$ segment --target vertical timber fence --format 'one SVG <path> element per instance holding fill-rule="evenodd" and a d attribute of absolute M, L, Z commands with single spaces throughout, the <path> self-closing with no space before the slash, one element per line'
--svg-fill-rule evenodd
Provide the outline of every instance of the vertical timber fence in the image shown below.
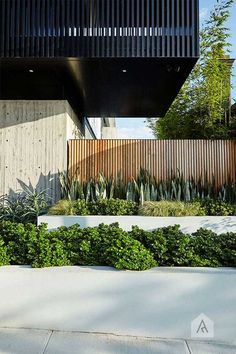
<path fill-rule="evenodd" d="M 80 177 L 81 181 L 86 181 L 91 177 L 95 177 L 102 171 L 106 177 L 112 176 L 116 177 L 121 172 L 124 179 L 126 181 L 133 177 L 136 177 L 141 167 L 148 170 L 158 181 L 162 180 L 166 180 L 178 172 L 182 173 L 185 179 L 192 178 L 196 181 L 201 177 L 207 175 L 209 182 L 214 177 L 217 185 L 219 186 L 225 183 L 229 178 L 236 183 L 236 141 L 222 140 L 120 140 L 70 140 L 68 144 L 68 170 L 71 176 Z"/>

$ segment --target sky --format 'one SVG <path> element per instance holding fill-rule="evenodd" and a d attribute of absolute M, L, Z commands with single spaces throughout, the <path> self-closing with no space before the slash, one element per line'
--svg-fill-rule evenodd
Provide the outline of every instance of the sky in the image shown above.
<path fill-rule="evenodd" d="M 145 122 L 145 118 L 117 118 L 118 138 L 123 139 L 129 138 L 130 139 L 134 138 L 135 139 L 152 139 L 153 137 L 151 130 L 146 126 Z M 236 58 L 236 0 L 232 8 L 231 17 L 228 24 L 228 28 L 230 29 L 231 37 L 230 41 L 232 45 L 231 50 L 232 51 L 231 56 L 232 58 Z M 208 17 L 210 11 L 213 7 L 217 0 L 200 0 L 200 20 L 203 21 Z M 233 89 L 232 94 L 232 98 L 236 100 L 236 62 L 234 68 Z"/>

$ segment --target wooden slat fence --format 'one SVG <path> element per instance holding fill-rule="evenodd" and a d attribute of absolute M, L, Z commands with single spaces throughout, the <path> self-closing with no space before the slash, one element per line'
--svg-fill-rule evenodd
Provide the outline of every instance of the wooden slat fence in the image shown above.
<path fill-rule="evenodd" d="M 82 181 L 88 180 L 91 177 L 96 177 L 101 171 L 108 177 L 111 175 L 116 176 L 121 170 L 123 175 L 124 180 L 128 180 L 132 177 L 136 177 L 141 167 L 148 170 L 159 180 L 166 180 L 179 170 L 187 180 L 190 176 L 197 180 L 206 173 L 210 181 L 214 174 L 217 185 L 221 185 L 228 180 L 229 176 L 236 183 L 236 141 L 222 140 L 116 140 L 70 140 L 68 144 L 68 169 L 71 175 L 76 176 L 80 175 Z"/>

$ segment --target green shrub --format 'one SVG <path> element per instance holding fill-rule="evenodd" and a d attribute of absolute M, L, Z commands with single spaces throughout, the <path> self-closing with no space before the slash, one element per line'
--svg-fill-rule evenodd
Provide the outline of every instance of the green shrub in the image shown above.
<path fill-rule="evenodd" d="M 75 265 L 103 265 L 112 266 L 118 269 L 143 270 L 148 269 L 157 265 L 162 266 L 207 266 L 211 267 L 224 266 L 236 266 L 236 233 L 217 235 L 212 231 L 201 229 L 191 235 L 184 234 L 178 225 L 162 228 L 151 231 L 145 231 L 134 226 L 130 232 L 123 231 L 118 224 L 106 225 L 102 224 L 97 227 L 81 229 L 79 225 L 74 225 L 70 227 L 62 227 L 53 231 L 48 231 L 46 225 L 37 226 L 30 224 L 25 225 L 3 220 L 0 224 L 0 265 L 11 264 L 30 264 L 34 267 L 41 267 Z"/>
<path fill-rule="evenodd" d="M 83 200 L 76 200 L 78 201 L 70 200 L 65 200 L 65 199 L 59 201 L 49 209 L 48 214 L 51 215 L 89 215 L 89 211 L 86 202 Z"/>
<path fill-rule="evenodd" d="M 7 248 L 3 240 L 1 238 L 0 240 L 0 266 L 2 266 L 9 265 L 10 263 L 10 258 L 8 254 Z"/>
<path fill-rule="evenodd" d="M 121 215 L 135 215 L 137 212 L 137 205 L 135 202 L 118 199 L 100 199 L 100 200 L 93 202 L 89 203 L 89 207 L 91 215 L 114 215 L 112 216 Z"/>
<path fill-rule="evenodd" d="M 101 224 L 98 229 L 103 238 L 101 250 L 102 250 L 101 258 L 106 264 L 114 267 L 118 269 L 139 270 L 144 270 L 149 269 L 156 266 L 156 263 L 154 259 L 152 254 L 138 241 L 130 237 L 129 233 L 121 229 L 118 224 L 113 224 L 108 226 Z"/>
<path fill-rule="evenodd" d="M 84 200 L 79 200 L 75 201 L 69 200 L 61 200 L 49 209 L 48 214 L 51 215 L 114 215 L 133 215 L 137 213 L 137 204 L 133 202 L 119 199 L 101 199 L 91 202 L 87 202 Z"/>
<path fill-rule="evenodd" d="M 200 202 L 190 202 L 170 201 L 166 201 L 162 200 L 164 201 L 154 202 L 145 202 L 144 205 L 140 206 L 139 209 L 139 215 L 148 216 L 155 216 L 166 217 L 171 216 L 175 217 L 184 216 L 198 216 L 205 215 L 205 213 L 204 209 L 201 205 Z"/>
<path fill-rule="evenodd" d="M 220 243 L 220 247 L 222 251 L 220 255 L 220 262 L 222 266 L 235 267 L 236 267 L 236 234 L 234 233 L 228 233 L 224 234 L 218 235 L 218 239 Z"/>
<path fill-rule="evenodd" d="M 174 225 L 176 226 L 171 226 L 157 229 L 153 231 L 147 231 L 141 230 L 137 227 L 133 227 L 131 234 L 134 238 L 139 240 L 145 247 L 151 251 L 158 265 L 163 266 L 188 266 L 193 256 L 192 249 L 190 243 L 190 236 L 183 233 L 180 229 L 179 225 Z"/>
<path fill-rule="evenodd" d="M 188 234 L 184 234 L 180 229 L 180 225 L 171 226 L 162 228 L 158 230 L 166 240 L 166 246 L 167 250 L 165 255 L 166 259 L 165 263 L 160 265 L 171 266 L 189 266 L 191 260 L 193 256 L 193 252 L 190 243 L 190 237 Z"/>
<path fill-rule="evenodd" d="M 59 266 L 64 266 L 71 265 L 69 258 L 69 254 L 65 240 L 60 240 L 57 236 L 54 231 L 49 232 L 45 224 L 43 224 L 33 230 L 35 231 L 30 233 L 29 248 L 29 256 L 31 263 L 32 267 L 36 267 L 38 268 L 42 267 Z"/>
<path fill-rule="evenodd" d="M 34 225 L 30 224 L 26 226 L 22 224 L 9 221 L 2 221 L 0 224 L 0 236 L 4 242 L 7 247 L 7 251 L 11 264 L 16 264 L 20 265 L 29 264 L 28 254 L 29 234 L 31 229 L 34 229 Z"/>
<path fill-rule="evenodd" d="M 202 207 L 204 207 L 206 215 L 213 216 L 229 216 L 236 215 L 236 205 L 232 205 L 228 203 L 218 200 L 208 199 L 206 199 L 202 201 Z"/>
<path fill-rule="evenodd" d="M 132 230 L 130 233 L 131 237 L 141 242 L 145 248 L 149 250 L 153 254 L 158 266 L 161 265 L 165 264 L 167 257 L 166 252 L 167 254 L 167 243 L 166 239 L 162 233 L 160 229 L 155 230 L 151 231 L 147 231 L 143 230 L 136 226 L 132 226 Z"/>
<path fill-rule="evenodd" d="M 64 266 L 72 265 L 69 258 L 69 254 L 66 247 L 65 243 L 61 241 L 56 238 L 54 238 L 50 234 L 49 237 L 43 239 L 39 239 L 39 252 L 32 262 L 32 267 L 37 268 L 43 267 Z"/>
<path fill-rule="evenodd" d="M 68 252 L 68 256 L 71 263 L 75 265 L 101 265 L 100 255 L 101 251 L 101 238 L 98 228 L 86 228 L 82 229 L 78 224 L 67 227 L 62 227 L 54 231 L 53 232 L 54 237 L 62 241 L 66 244 Z"/>
<path fill-rule="evenodd" d="M 192 266 L 201 266 L 214 267 L 221 266 L 222 253 L 226 251 L 221 248 L 221 240 L 219 236 L 215 233 L 210 230 L 205 229 L 201 228 L 196 232 L 192 234 L 191 241 L 191 245 L 194 252 L 194 256 L 192 262 Z"/>

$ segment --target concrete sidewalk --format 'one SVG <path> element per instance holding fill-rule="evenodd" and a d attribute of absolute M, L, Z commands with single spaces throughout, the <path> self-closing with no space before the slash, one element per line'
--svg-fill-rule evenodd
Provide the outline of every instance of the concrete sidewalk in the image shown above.
<path fill-rule="evenodd" d="M 158 338 L 163 338 L 192 340 L 192 324 L 194 323 L 193 333 L 196 334 L 203 318 L 213 340 L 217 343 L 221 342 L 236 345 L 236 269 L 220 268 L 215 269 L 201 268 L 156 268 L 143 272 L 118 271 L 112 268 L 104 267 L 65 267 L 37 269 L 26 267 L 9 266 L 0 268 L 0 328 L 24 328 L 72 332 L 95 333 L 112 333 L 116 335 Z M 202 339 L 194 335 L 195 339 Z"/>
<path fill-rule="evenodd" d="M 46 330 L 17 329 L 0 329 L 0 354 L 160 354 L 232 354 L 236 354 L 236 346 L 213 342 L 203 342 L 186 340 L 171 340 L 146 338 L 127 336 L 119 336 L 107 334 L 99 334 L 75 332 L 50 331 Z"/>

